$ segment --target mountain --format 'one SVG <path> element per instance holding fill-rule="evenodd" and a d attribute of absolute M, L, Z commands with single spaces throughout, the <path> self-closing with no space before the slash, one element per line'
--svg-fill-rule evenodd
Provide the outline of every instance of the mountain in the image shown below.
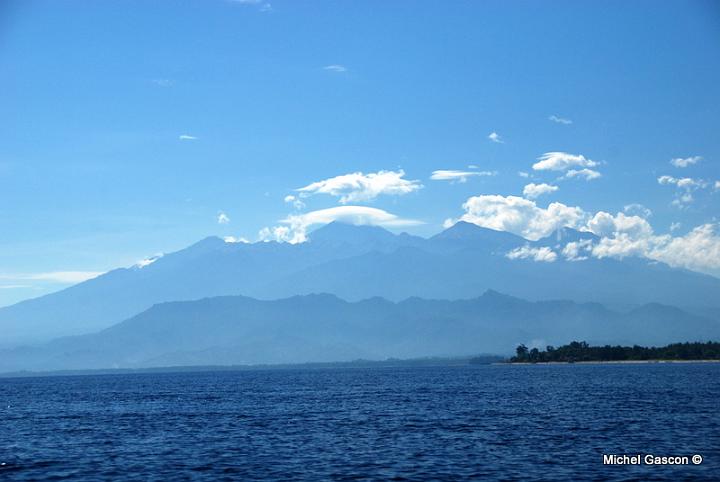
<path fill-rule="evenodd" d="M 532 243 L 534 246 L 549 246 L 564 245 L 570 242 L 577 242 L 588 241 L 597 242 L 600 238 L 594 234 L 586 231 L 579 231 L 568 227 L 564 227 L 555 231 L 548 236 Z"/>
<path fill-rule="evenodd" d="M 0 309 L 0 328 L 3 333 L 0 346 L 31 342 L 62 336 L 91 332 L 107 327 L 142 311 L 157 303 L 168 301 L 194 299 L 212 296 L 252 293 L 258 287 L 313 265 L 327 261 L 364 252 L 363 247 L 349 248 L 345 246 L 333 249 L 308 243 L 293 245 L 272 242 L 249 244 L 224 242 L 221 238 L 210 237 L 177 252 L 163 256 L 147 266 L 116 269 L 93 279 L 55 293 Z"/>
<path fill-rule="evenodd" d="M 510 233 L 480 227 L 474 224 L 463 221 L 460 221 L 438 234 L 430 238 L 427 244 L 432 250 L 445 251 L 456 249 L 480 249 L 488 253 L 504 255 L 508 251 L 521 245 L 525 242 L 523 238 Z"/>
<path fill-rule="evenodd" d="M 510 354 L 518 343 L 559 345 L 575 340 L 586 340 L 592 344 L 663 345 L 672 342 L 720 339 L 720 323 L 686 313 L 679 309 L 658 304 L 646 305 L 628 313 L 619 313 L 593 303 L 580 304 L 569 301 L 530 302 L 489 290 L 480 297 L 468 300 L 447 301 L 412 298 L 396 303 L 378 297 L 350 303 L 328 294 L 301 296 L 272 301 L 265 301 L 241 296 L 212 298 L 159 304 L 125 321 L 94 334 L 58 339 L 43 346 L 0 351 L 0 372 L 23 370 L 40 370 L 230 364 L 287 363 L 440 356 L 466 355 L 480 352 Z"/>
<path fill-rule="evenodd" d="M 389 252 L 401 246 L 418 246 L 424 243 L 425 239 L 404 233 L 396 235 L 379 226 L 363 225 L 356 226 L 335 221 L 317 229 L 311 233 L 310 242 L 313 246 L 328 249 L 344 249 L 356 254 L 358 249 L 362 252 L 371 251 Z"/>
<path fill-rule="evenodd" d="M 558 299 L 602 303 L 614 309 L 629 309 L 648 303 L 658 302 L 676 306 L 695 313 L 716 316 L 720 311 L 720 279 L 637 258 L 567 261 L 560 256 L 553 263 L 537 262 L 531 259 L 507 259 L 506 254 L 514 248 L 525 246 L 548 246 L 556 250 L 569 240 L 595 239 L 593 234 L 564 229 L 534 244 L 512 234 L 479 227 L 471 223 L 459 222 L 437 235 L 426 239 L 405 234 L 395 235 L 380 227 L 331 223 L 310 233 L 308 242 L 294 245 L 274 242 L 228 243 L 212 236 L 177 252 L 168 254 L 145 266 L 116 269 L 96 278 L 55 293 L 0 309 L 0 346 L 15 346 L 101 330 L 143 311 L 158 303 L 218 296 L 241 295 L 262 299 L 275 299 L 315 293 L 331 293 L 351 301 L 379 296 L 395 301 L 416 297 L 454 300 L 472 298 L 490 288 L 529 300 Z"/>
<path fill-rule="evenodd" d="M 720 305 L 720 280 L 710 276 L 670 267 L 664 264 L 636 258 L 616 259 L 590 259 L 572 262 L 561 259 L 551 263 L 537 262 L 531 259 L 509 259 L 504 255 L 509 251 L 502 240 L 485 243 L 474 243 L 470 240 L 453 241 L 452 246 L 440 245 L 431 238 L 424 247 L 401 247 L 391 253 L 371 252 L 353 257 L 333 260 L 310 266 L 258 288 L 252 295 L 268 298 L 323 292 L 330 292 L 350 301 L 375 296 L 383 296 L 397 301 L 412 296 L 447 299 L 470 298 L 490 288 L 531 300 L 559 298 L 583 302 L 598 302 L 621 310 L 653 302 L 663 302 L 696 312 L 709 313 L 708 307 Z M 516 247 L 528 244 L 522 239 Z"/>

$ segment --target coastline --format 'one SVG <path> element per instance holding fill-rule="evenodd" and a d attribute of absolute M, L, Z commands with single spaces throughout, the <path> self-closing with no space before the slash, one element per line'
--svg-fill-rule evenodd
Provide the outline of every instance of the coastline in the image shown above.
<path fill-rule="evenodd" d="M 622 360 L 610 361 L 546 362 L 525 362 L 489 361 L 495 356 L 487 356 L 483 363 L 471 362 L 472 358 L 464 357 L 451 358 L 433 357 L 414 359 L 362 360 L 331 362 L 309 362 L 293 364 L 209 365 L 165 366 L 158 367 L 77 369 L 35 371 L 25 370 L 0 373 L 0 379 L 66 376 L 109 375 L 172 373 L 190 373 L 205 372 L 309 369 L 389 368 L 432 367 L 446 366 L 452 367 L 493 365 L 497 366 L 520 365 L 639 365 L 662 364 L 707 364 L 720 363 L 720 359 L 678 360 Z"/>
<path fill-rule="evenodd" d="M 246 371 L 302 369 L 342 369 L 365 368 L 399 368 L 422 367 L 488 365 L 500 363 L 502 357 L 498 355 L 483 355 L 479 357 L 460 356 L 456 357 L 429 357 L 405 359 L 366 360 L 362 359 L 349 361 L 321 362 L 282 363 L 274 364 L 220 365 L 189 365 L 146 367 L 102 368 L 47 370 L 24 370 L 4 372 L 0 372 L 0 379 L 7 378 L 62 376 L 106 375 L 173 373 L 187 373 L 221 371 Z M 483 363 L 472 363 L 471 360 L 481 358 Z"/>
<path fill-rule="evenodd" d="M 562 362 L 559 361 L 555 362 L 506 362 L 494 363 L 492 364 L 507 365 L 577 365 L 600 364 L 606 365 L 617 364 L 678 364 L 701 363 L 720 363 L 720 359 L 681 360 L 668 360 L 656 359 L 654 360 L 626 360 L 604 361 L 592 361 Z"/>

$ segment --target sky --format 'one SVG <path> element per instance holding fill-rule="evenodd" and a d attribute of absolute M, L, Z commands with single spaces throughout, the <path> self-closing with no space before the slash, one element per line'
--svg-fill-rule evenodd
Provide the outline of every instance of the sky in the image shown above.
<path fill-rule="evenodd" d="M 114 268 L 131 266 L 153 255 L 175 251 L 213 234 L 231 241 L 305 241 L 308 230 L 334 220 L 378 225 L 427 237 L 461 219 L 535 240 L 564 225 L 592 231 L 603 239 L 595 246 L 574 246 L 574 258 L 641 256 L 717 276 L 720 271 L 720 5 L 711 1 L 555 2 L 469 1 L 302 1 L 266 0 L 104 1 L 4 1 L 0 6 L 0 306 L 51 292 Z M 547 251 L 527 254 L 549 262 Z"/>

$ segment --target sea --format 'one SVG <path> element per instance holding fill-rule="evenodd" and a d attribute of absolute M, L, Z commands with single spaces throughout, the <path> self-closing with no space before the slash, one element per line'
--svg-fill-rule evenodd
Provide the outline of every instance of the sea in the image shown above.
<path fill-rule="evenodd" d="M 521 480 L 525 481 L 636 480 L 651 481 L 720 480 L 720 364 L 700 363 L 599 365 L 497 365 L 426 367 L 314 368 L 0 378 L 0 481 L 51 480 L 93 481 L 99 480 L 168 481 L 193 480 Z M 603 456 L 688 457 L 688 464 L 605 464 Z"/>

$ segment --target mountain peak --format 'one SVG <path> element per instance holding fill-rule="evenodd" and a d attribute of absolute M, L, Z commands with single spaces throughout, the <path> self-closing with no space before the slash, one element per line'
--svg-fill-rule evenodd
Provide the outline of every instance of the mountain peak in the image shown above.
<path fill-rule="evenodd" d="M 475 224 L 464 221 L 459 221 L 436 235 L 432 238 L 441 239 L 439 238 L 448 239 L 465 237 L 469 235 L 473 235 L 483 228 Z"/>
<path fill-rule="evenodd" d="M 447 242 L 471 245 L 473 247 L 482 247 L 492 249 L 512 247 L 518 246 L 525 242 L 523 238 L 509 232 L 501 231 L 479 226 L 473 223 L 462 221 L 456 223 L 430 239 L 435 242 Z"/>
<path fill-rule="evenodd" d="M 432 238 L 437 239 L 451 239 L 487 237 L 492 236 L 517 238 L 517 236 L 511 233 L 492 229 L 480 226 L 476 224 L 464 221 L 459 221 Z"/>
<path fill-rule="evenodd" d="M 200 252 L 218 249 L 226 244 L 224 240 L 216 236 L 209 236 L 189 246 L 181 251 L 196 251 Z"/>
<path fill-rule="evenodd" d="M 525 300 L 509 295 L 502 293 L 492 289 L 488 289 L 481 295 L 480 299 L 487 301 L 503 302 L 507 303 L 512 302 L 526 302 Z"/>
<path fill-rule="evenodd" d="M 561 243 L 576 242 L 586 240 L 596 241 L 599 240 L 598 236 L 588 231 L 581 231 L 568 227 L 563 227 L 556 230 L 548 236 L 537 241 L 537 243 L 545 244 L 550 243 Z"/>
<path fill-rule="evenodd" d="M 335 221 L 330 223 L 317 229 L 309 234 L 310 241 L 314 243 L 329 243 L 336 244 L 340 243 L 353 244 L 362 244 L 370 242 L 385 242 L 394 240 L 396 236 L 389 231 L 379 226 L 369 225 L 357 225 Z"/>

